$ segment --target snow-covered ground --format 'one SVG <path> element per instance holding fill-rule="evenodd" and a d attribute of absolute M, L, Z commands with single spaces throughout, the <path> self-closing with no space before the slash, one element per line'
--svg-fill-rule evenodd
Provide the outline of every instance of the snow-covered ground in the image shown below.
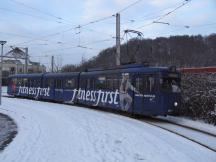
<path fill-rule="evenodd" d="M 155 162 L 214 162 L 216 161 L 216 154 L 197 144 L 169 132 L 142 122 L 126 117 L 104 112 L 99 112 L 94 110 L 72 106 L 23 99 L 7 98 L 3 98 L 3 104 L 0 108 L 0 112 L 10 115 L 18 123 L 18 133 L 14 140 L 4 151 L 0 153 L 0 161 L 9 162 L 57 162 L 61 161 L 66 162 L 97 162 L 115 162 L 134 162 L 138 161 Z"/>

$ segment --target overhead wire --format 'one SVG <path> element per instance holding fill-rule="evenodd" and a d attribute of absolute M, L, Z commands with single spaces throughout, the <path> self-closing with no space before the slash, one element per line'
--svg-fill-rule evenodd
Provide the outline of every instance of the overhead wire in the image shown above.
<path fill-rule="evenodd" d="M 84 46 L 88 45 L 100 43 L 110 41 L 112 40 L 108 38 L 109 39 L 104 39 L 92 42 L 89 42 L 78 45 L 70 46 L 72 47 L 59 48 L 51 50 L 48 50 L 41 53 L 47 53 L 55 51 L 64 50 L 66 50 L 76 48 L 80 48 L 91 49 L 93 48 L 86 47 Z"/>
<path fill-rule="evenodd" d="M 168 9 L 173 8 L 180 5 L 181 4 L 183 3 L 181 2 L 179 2 L 173 5 L 171 5 L 162 9 L 148 13 L 147 13 L 141 17 L 137 19 L 125 19 L 128 21 L 124 23 L 131 23 L 143 21 L 152 19 L 157 18 L 161 15 L 161 11 L 164 11 Z"/>
<path fill-rule="evenodd" d="M 172 10 L 160 16 L 151 22 L 141 26 L 136 29 L 140 29 L 147 26 L 155 24 L 156 21 L 159 21 L 171 14 L 175 12 L 177 10 L 181 8 L 190 2 L 190 0 L 184 0 L 181 4 Z"/>
<path fill-rule="evenodd" d="M 116 15 L 111 15 L 113 16 L 109 16 L 94 20 L 95 21 L 91 21 L 85 24 L 80 25 L 70 28 L 67 29 L 60 32 L 50 34 L 46 35 L 36 38 L 35 38 L 31 40 L 19 43 L 14 44 L 17 45 L 18 45 L 27 43 L 32 42 L 39 39 L 51 37 L 62 34 L 63 33 L 64 33 L 68 32 L 72 30 L 76 30 L 89 25 L 103 21 L 104 21 L 111 18 L 115 16 Z M 79 33 L 74 33 L 77 34 L 81 34 Z"/>
<path fill-rule="evenodd" d="M 63 20 L 67 22 L 71 22 L 59 16 L 57 16 L 53 14 L 43 10 L 33 7 L 22 2 L 14 0 L 9 0 L 12 2 L 17 4 L 18 5 L 23 6 L 32 10 L 39 12 L 43 14 L 54 18 L 59 20 Z"/>
<path fill-rule="evenodd" d="M 154 21 L 159 21 L 165 17 L 171 14 L 177 10 L 181 8 L 190 2 L 190 0 L 185 0 L 182 4 L 170 11 L 163 15 L 159 18 Z"/>
<path fill-rule="evenodd" d="M 0 7 L 0 10 L 13 13 L 18 14 L 19 14 L 32 17 L 35 18 L 47 21 L 50 21 L 55 22 L 61 24 L 59 23 L 63 23 L 63 22 L 55 20 L 53 20 L 39 16 L 27 13 L 23 12 L 10 9 L 6 8 L 4 8 Z"/>
<path fill-rule="evenodd" d="M 104 21 L 108 19 L 110 19 L 116 16 L 114 14 L 110 16 L 108 16 L 94 20 L 81 25 L 77 25 L 75 28 L 75 29 L 84 27 L 92 24 L 97 23 Z"/>
<path fill-rule="evenodd" d="M 196 28 L 209 26 L 216 25 L 216 22 L 206 24 L 192 25 L 184 25 L 172 24 L 168 22 L 166 22 L 154 21 L 154 23 L 162 24 L 163 25 L 167 25 L 173 27 L 188 28 L 186 29 L 192 28 Z"/>
<path fill-rule="evenodd" d="M 79 29 L 95 23 L 101 22 L 111 18 L 115 17 L 115 15 L 111 15 L 111 16 L 104 17 L 99 19 L 97 19 L 93 21 L 91 21 L 81 25 L 78 25 L 65 31 L 59 32 L 47 35 L 45 35 L 41 38 L 45 38 L 61 34 L 63 32 L 63 33 L 69 31 Z M 184 3 L 183 3 L 171 11 L 170 11 L 165 14 L 161 16 L 158 16 L 156 20 L 158 21 L 171 14 L 188 3 L 189 1 L 190 0 L 185 0 Z M 143 0 L 138 0 L 122 9 L 118 11 L 119 13 L 123 12 L 133 6 L 142 1 Z M 92 43 L 95 43 L 93 42 L 85 44 L 80 45 L 80 43 L 78 46 L 74 46 L 66 48 L 63 48 L 64 51 L 66 49 L 77 48 L 81 48 L 85 46 L 83 45 L 88 45 Z M 145 26 L 139 27 L 140 28 L 154 24 L 154 20 L 153 22 L 143 25 Z M 37 38 L 35 39 L 30 40 L 30 42 L 37 40 L 39 39 Z M 98 42 L 99 43 L 104 41 L 102 40 L 100 40 L 96 42 Z M 80 34 L 81 32 L 77 33 L 74 34 Z M 62 49 L 56 49 L 61 51 Z M 22 44 L 26 43 L 28 42 L 24 42 Z M 58 19 L 57 15 L 56 18 Z M 10 0 L 13 1 L 15 0 Z M 53 49 L 52 51 L 54 51 Z"/>
<path fill-rule="evenodd" d="M 41 37 L 33 39 L 32 40 L 19 43 L 15 44 L 17 45 L 24 44 L 30 42 L 32 42 L 39 39 L 44 38 L 50 37 L 58 35 L 62 33 L 64 33 L 68 31 L 79 29 L 87 26 L 92 24 L 101 22 L 111 18 L 115 17 L 115 14 L 110 15 L 112 16 L 107 16 L 102 18 L 91 21 L 81 25 L 78 25 L 72 28 L 69 28 L 68 30 L 60 32 L 47 35 L 45 35 Z M 139 0 L 131 4 L 119 11 L 120 12 L 122 12 L 133 6 L 143 0 Z M 18 1 L 12 0 L 10 1 L 16 2 Z M 40 10 L 35 8 L 34 8 L 36 10 Z M 25 4 L 20 3 L 23 5 Z M 26 4 L 25 6 L 27 7 Z M 30 5 L 29 7 L 31 8 Z M 56 15 L 55 17 L 57 17 Z M 80 34 L 79 32 L 78 34 Z"/>
<path fill-rule="evenodd" d="M 140 2 L 144 0 L 138 0 L 134 2 L 123 8 L 116 13 L 119 13 L 124 12 L 126 10 L 134 6 Z"/>

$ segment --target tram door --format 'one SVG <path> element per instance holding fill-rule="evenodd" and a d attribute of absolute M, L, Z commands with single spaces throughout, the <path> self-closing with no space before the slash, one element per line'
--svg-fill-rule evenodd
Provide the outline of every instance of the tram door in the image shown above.
<path fill-rule="evenodd" d="M 59 101 L 63 101 L 63 84 L 62 79 L 55 79 L 55 100 Z"/>
<path fill-rule="evenodd" d="M 134 113 L 143 114 L 147 115 L 152 113 L 154 105 L 153 103 L 154 97 L 153 93 L 154 77 L 150 75 L 140 74 L 141 75 L 136 75 L 134 79 L 135 79 L 135 87 L 134 102 Z"/>
<path fill-rule="evenodd" d="M 134 79 L 134 83 L 136 92 L 134 94 L 134 113 L 140 114 L 144 114 L 143 113 L 144 97 L 143 99 L 144 95 L 144 87 L 143 76 L 141 75 L 135 75 Z"/>

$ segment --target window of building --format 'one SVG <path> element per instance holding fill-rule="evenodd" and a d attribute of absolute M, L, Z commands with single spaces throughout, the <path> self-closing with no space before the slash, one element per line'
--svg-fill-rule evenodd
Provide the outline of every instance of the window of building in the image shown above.
<path fill-rule="evenodd" d="M 10 74 L 15 74 L 15 67 L 11 67 L 10 70 Z"/>

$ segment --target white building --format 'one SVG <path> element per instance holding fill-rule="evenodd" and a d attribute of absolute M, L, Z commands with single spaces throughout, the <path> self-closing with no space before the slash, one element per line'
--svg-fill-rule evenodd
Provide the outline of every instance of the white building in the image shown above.
<path fill-rule="evenodd" d="M 12 74 L 20 74 L 25 73 L 26 59 L 25 61 L 26 56 L 25 52 L 18 48 L 14 48 L 14 49 L 5 54 L 5 55 L 3 58 L 3 69 L 2 74 L 3 80 L 3 84 L 4 86 L 7 82 L 7 77 Z M 34 62 L 29 60 L 31 59 L 27 59 L 27 65 L 28 65 L 27 69 L 27 73 L 39 73 L 46 72 L 46 67 L 38 62 Z"/>

